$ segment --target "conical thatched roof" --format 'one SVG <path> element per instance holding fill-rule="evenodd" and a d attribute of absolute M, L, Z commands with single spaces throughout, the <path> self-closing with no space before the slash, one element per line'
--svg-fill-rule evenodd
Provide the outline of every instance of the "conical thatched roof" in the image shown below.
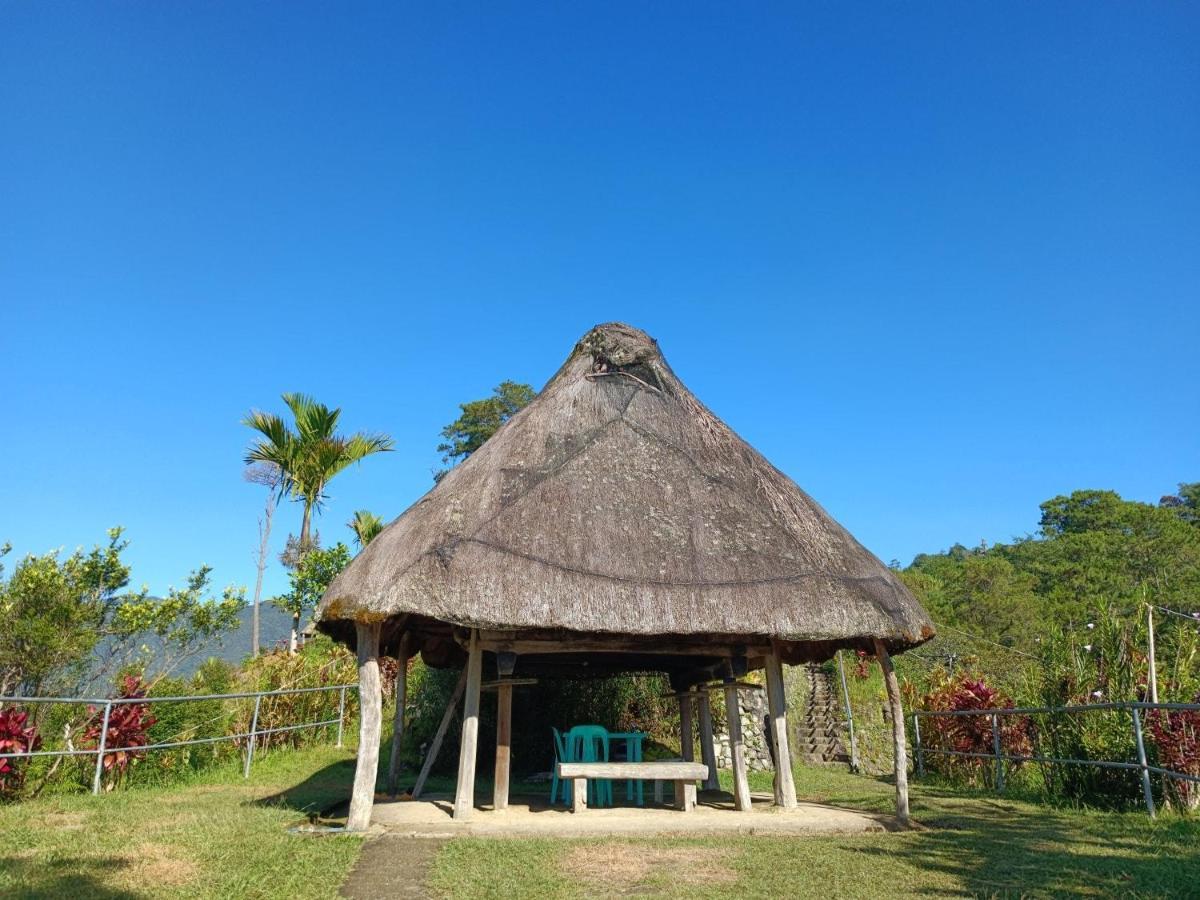
<path fill-rule="evenodd" d="M 798 487 L 703 406 L 671 371 L 653 338 L 624 324 L 605 324 L 588 331 L 537 398 L 371 542 L 329 588 L 316 615 L 322 629 L 347 638 L 351 620 L 435 622 L 512 632 L 534 630 L 619 636 L 708 635 L 780 642 L 794 659 L 826 656 L 838 646 L 867 647 L 876 636 L 898 651 L 932 637 L 932 622 L 897 577 Z"/>

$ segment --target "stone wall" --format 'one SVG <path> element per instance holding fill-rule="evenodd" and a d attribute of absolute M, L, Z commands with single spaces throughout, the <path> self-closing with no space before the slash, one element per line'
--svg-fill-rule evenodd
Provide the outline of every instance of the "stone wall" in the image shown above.
<path fill-rule="evenodd" d="M 739 689 L 738 694 L 744 744 L 748 771 L 773 771 L 774 767 L 768 743 L 767 734 L 768 707 L 765 690 Z M 727 729 L 721 728 L 713 735 L 718 768 L 732 768 L 732 757 Z M 723 693 L 713 695 L 713 700 L 723 702 Z"/>

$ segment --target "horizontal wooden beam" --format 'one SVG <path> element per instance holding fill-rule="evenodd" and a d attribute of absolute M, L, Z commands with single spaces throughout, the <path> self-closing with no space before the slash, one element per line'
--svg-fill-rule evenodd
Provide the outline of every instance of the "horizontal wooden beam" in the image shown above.
<path fill-rule="evenodd" d="M 525 655 L 586 653 L 628 653 L 689 656 L 730 657 L 746 653 L 746 647 L 720 644 L 686 643 L 656 643 L 653 639 L 639 640 L 626 637 L 609 639 L 586 638 L 578 639 L 533 639 L 507 636 L 503 633 L 481 631 L 480 644 L 483 649 L 493 652 L 504 651 Z M 769 652 L 769 648 L 755 647 L 755 651 L 764 655 Z"/>
<path fill-rule="evenodd" d="M 708 767 L 702 763 L 661 761 L 649 761 L 645 762 L 561 762 L 557 764 L 558 777 L 562 779 L 581 779 L 600 778 L 646 780 L 693 780 L 706 779 L 708 775 Z"/>
<path fill-rule="evenodd" d="M 481 690 L 486 691 L 494 691 L 504 686 L 515 687 L 519 687 L 535 685 L 539 682 L 537 678 L 508 678 L 488 682 L 484 682 L 481 686 Z"/>

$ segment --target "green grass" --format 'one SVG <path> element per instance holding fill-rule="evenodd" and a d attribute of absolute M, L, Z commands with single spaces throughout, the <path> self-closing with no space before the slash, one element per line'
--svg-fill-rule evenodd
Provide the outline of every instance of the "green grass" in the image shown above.
<path fill-rule="evenodd" d="M 0 897 L 34 898 L 255 897 L 332 898 L 359 853 L 361 838 L 346 836 L 315 837 L 289 834 L 288 828 L 347 795 L 354 765 L 349 751 L 318 747 L 265 754 L 256 759 L 252 778 L 245 782 L 236 763 L 168 786 L 131 788 L 100 797 L 60 795 L 0 808 Z"/>
<path fill-rule="evenodd" d="M 761 836 L 693 839 L 525 840 L 462 839 L 446 844 L 435 862 L 430 887 L 444 896 L 546 898 L 621 895 L 688 897 L 923 897 L 934 896 L 1032 897 L 1049 896 L 1135 897 L 1200 897 L 1200 823 L 1168 815 L 1153 823 L 1143 814 L 1060 809 L 919 783 L 912 789 L 913 815 L 924 828 L 912 832 L 796 838 Z M 880 812 L 892 811 L 893 789 L 888 783 L 830 768 L 799 767 L 796 788 L 803 799 Z M 758 775 L 756 789 L 768 788 L 770 781 Z"/>

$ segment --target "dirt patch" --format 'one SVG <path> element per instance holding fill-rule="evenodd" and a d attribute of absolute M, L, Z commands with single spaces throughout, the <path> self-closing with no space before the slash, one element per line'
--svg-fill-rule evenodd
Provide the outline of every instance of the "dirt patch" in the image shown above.
<path fill-rule="evenodd" d="M 706 848 L 686 847 L 648 847 L 643 844 L 601 843 L 575 847 L 567 853 L 561 864 L 562 873 L 572 879 L 585 882 L 591 890 L 598 891 L 601 896 L 620 896 L 639 892 L 650 886 L 650 881 L 678 885 L 707 885 L 730 884 L 737 880 L 737 874 L 730 862 L 730 854 Z"/>
<path fill-rule="evenodd" d="M 195 878 L 199 869 L 193 862 L 179 855 L 177 851 L 166 845 L 150 843 L 143 843 L 137 847 L 133 854 L 124 856 L 122 861 L 127 865 L 119 871 L 119 879 L 124 885 L 143 889 L 148 885 L 173 887 L 186 884 Z"/>
<path fill-rule="evenodd" d="M 70 812 L 60 811 L 48 813 L 37 820 L 35 824 L 38 827 L 45 827 L 51 829 L 66 831 L 75 831 L 83 829 L 89 816 L 86 812 L 76 811 Z"/>

